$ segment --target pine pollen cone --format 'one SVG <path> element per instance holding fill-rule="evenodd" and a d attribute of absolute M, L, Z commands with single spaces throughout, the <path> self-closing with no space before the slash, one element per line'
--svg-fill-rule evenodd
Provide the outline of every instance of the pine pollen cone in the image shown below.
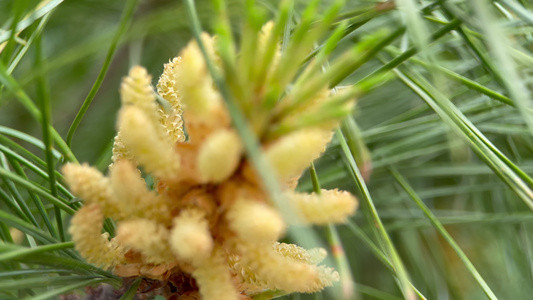
<path fill-rule="evenodd" d="M 336 270 L 317 264 L 327 255 L 323 249 L 306 250 L 295 245 L 278 243 L 288 225 L 265 189 L 254 166 L 245 154 L 244 143 L 233 124 L 223 98 L 215 86 L 197 42 L 193 41 L 175 58 L 165 65 L 156 91 L 169 105 L 158 104 L 150 76 L 144 68 L 137 66 L 132 68 L 120 87 L 122 105 L 119 114 L 111 167 L 107 176 L 86 164 L 66 164 L 62 170 L 72 191 L 85 202 L 71 221 L 70 231 L 77 250 L 87 262 L 105 269 L 112 269 L 116 275 L 123 277 L 141 277 L 167 282 L 179 299 L 200 295 L 203 300 L 226 300 L 248 299 L 267 290 L 309 293 L 319 291 L 339 280 Z M 263 156 L 270 164 L 281 188 L 283 201 L 294 208 L 301 223 L 314 225 L 345 222 L 357 209 L 357 199 L 348 192 L 323 190 L 318 194 L 307 194 L 294 191 L 299 177 L 310 164 L 324 152 L 340 119 L 312 122 L 303 127 L 280 127 L 279 124 L 290 124 L 299 117 L 321 112 L 321 105 L 328 107 L 328 101 L 333 95 L 319 88 L 308 102 L 301 99 L 294 103 L 283 103 L 305 93 L 297 88 L 279 94 L 281 106 L 268 110 L 261 108 L 272 95 L 269 89 L 273 76 L 283 67 L 283 58 L 276 45 L 276 55 L 267 55 L 259 50 L 257 59 L 271 59 L 263 75 L 242 78 L 241 92 L 234 92 L 235 100 L 260 143 Z M 217 53 L 217 40 L 203 33 L 202 40 L 217 69 L 224 71 Z M 111 218 L 117 225 L 116 236 L 111 238 L 108 233 L 101 234 L 104 218 Z M 264 45 L 274 40 L 269 38 L 273 25 L 269 23 L 256 33 Z M 153 188 L 147 185 L 146 178 L 154 182 Z M 191 280 L 176 280 L 185 276 Z M 309 72 L 302 72 L 311 78 Z M 304 88 L 308 85 L 295 85 Z"/>

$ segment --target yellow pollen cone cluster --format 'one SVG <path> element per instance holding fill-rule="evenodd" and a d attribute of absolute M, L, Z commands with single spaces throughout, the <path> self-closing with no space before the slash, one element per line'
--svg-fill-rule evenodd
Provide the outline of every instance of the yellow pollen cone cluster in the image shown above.
<path fill-rule="evenodd" d="M 72 219 L 70 231 L 77 250 L 90 263 L 103 268 L 112 268 L 115 274 L 122 277 L 142 277 L 158 280 L 172 286 L 164 296 L 168 298 L 216 300 L 250 299 L 256 294 L 271 290 L 290 292 L 317 292 L 339 280 L 336 270 L 318 264 L 327 255 L 324 249 L 307 250 L 295 245 L 277 243 L 285 232 L 287 224 L 273 205 L 253 166 L 244 153 L 243 143 L 232 123 L 224 101 L 214 84 L 197 43 L 193 41 L 175 58 L 166 65 L 157 85 L 157 93 L 171 105 L 163 107 L 158 105 L 150 76 L 143 67 L 133 67 L 124 79 L 120 89 L 122 102 L 113 152 L 113 163 L 107 176 L 87 165 L 66 164 L 63 168 L 65 178 L 73 192 L 86 203 Z M 306 224 L 342 223 L 356 211 L 357 199 L 346 191 L 324 190 L 319 195 L 294 192 L 299 177 L 312 161 L 321 155 L 332 138 L 332 129 L 340 121 L 330 119 L 323 123 L 281 131 L 271 131 L 275 126 L 319 110 L 321 105 L 327 105 L 331 94 L 320 90 L 311 96 L 313 103 L 284 104 L 292 109 L 289 113 L 275 105 L 272 110 L 249 109 L 268 94 L 269 75 L 263 75 L 264 83 L 243 110 L 259 141 L 264 156 L 271 165 L 280 185 L 284 190 L 283 196 L 296 210 L 299 219 Z M 202 39 L 213 61 L 218 62 L 216 40 L 204 33 Z M 116 237 L 101 233 L 104 218 L 112 218 L 117 224 Z M 268 43 L 273 25 L 269 23 L 258 32 L 258 40 L 264 44 Z M 275 74 L 283 57 L 276 47 L 276 54 L 270 57 L 275 61 L 264 72 Z M 155 182 L 153 189 L 146 184 L 146 175 Z M 291 93 L 306 94 L 298 89 L 284 96 L 291 100 Z"/>

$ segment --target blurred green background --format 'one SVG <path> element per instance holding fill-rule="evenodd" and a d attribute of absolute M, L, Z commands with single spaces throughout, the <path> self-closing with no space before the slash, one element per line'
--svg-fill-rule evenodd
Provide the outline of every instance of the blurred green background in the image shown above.
<path fill-rule="evenodd" d="M 410 1 L 395 1 L 399 8 L 384 9 L 384 3 L 369 1 L 349 1 L 338 20 L 346 20 L 354 30 L 338 44 L 337 54 L 384 29 L 387 34 L 405 26 L 406 31 L 342 82 L 341 86 L 353 84 L 409 49 L 424 49 L 413 56 L 418 60 L 404 59 L 391 80 L 360 98 L 351 120 L 344 123 L 343 132 L 355 153 L 348 153 L 336 138 L 324 156 L 315 163 L 322 187 L 347 189 L 360 197 L 360 210 L 347 226 L 337 227 L 355 284 L 357 299 L 402 299 L 397 272 L 387 264 L 391 256 L 371 210 L 374 205 L 404 265 L 412 285 L 428 299 L 486 299 L 478 274 L 499 299 L 529 299 L 533 293 L 532 201 L 533 163 L 531 92 L 533 81 L 533 5 L 527 1 Z M 0 59 L 7 68 L 14 66 L 12 76 L 33 101 L 38 100 L 37 78 L 44 75 L 49 84 L 53 125 L 63 138 L 96 80 L 118 27 L 127 1 L 80 0 L 72 1 L 0 0 Z M 72 150 L 80 162 L 88 162 L 103 169 L 109 162 L 116 115 L 120 102 L 118 91 L 121 79 L 132 65 L 145 65 L 156 83 L 164 65 L 191 39 L 189 21 L 181 1 L 145 0 L 139 2 L 130 25 L 120 40 L 104 80 L 74 136 Z M 0 126 L 15 129 L 41 139 L 41 127 L 2 80 L 0 84 Z M 9 31 L 17 14 L 24 19 L 33 12 L 47 12 L 44 8 L 53 8 L 42 34 L 44 65 L 38 68 L 35 62 L 35 46 L 31 45 L 16 66 L 12 63 L 36 31 L 42 18 L 27 22 L 14 44 L 1 44 L 9 39 Z M 351 168 L 350 158 L 373 172 L 367 181 L 369 194 L 360 189 L 361 182 Z M 196 1 L 197 8 L 206 30 L 211 29 L 213 13 L 210 1 Z M 469 265 L 437 230 L 440 226 L 447 231 L 473 265 Z M 242 12 L 242 1 L 226 1 L 233 20 L 237 25 Z M 256 1 L 265 15 L 274 17 L 278 1 Z M 419 197 L 437 219 L 434 225 L 413 199 Z M 289 296 L 294 299 L 334 299 L 332 293 L 326 292 L 321 295 Z M 458 25 L 444 32 L 430 45 L 430 36 L 454 21 L 458 19 Z M 22 140 L 13 139 L 43 159 L 44 153 Z M 309 191 L 313 188 L 307 173 L 300 182 L 299 189 Z M 295 4 L 293 24 L 297 24 L 305 2 Z M 330 232 L 322 228 L 313 228 L 326 240 Z M 31 180 L 46 187 L 46 182 L 29 173 Z M 412 187 L 414 194 L 406 193 L 405 183 Z M 8 181 L 3 180 L 0 189 L 7 190 Z M 8 211 L 1 202 L 0 209 Z M 18 290 L 16 286 L 4 291 Z"/>

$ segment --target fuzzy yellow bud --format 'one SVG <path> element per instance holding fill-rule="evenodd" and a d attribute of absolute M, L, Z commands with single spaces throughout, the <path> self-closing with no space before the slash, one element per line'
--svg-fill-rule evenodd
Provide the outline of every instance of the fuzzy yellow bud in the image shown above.
<path fill-rule="evenodd" d="M 304 129 L 284 136 L 273 142 L 264 152 L 265 156 L 272 166 L 280 182 L 288 182 L 291 178 L 298 177 L 309 165 L 313 160 L 319 157 L 321 153 L 325 151 L 326 147 L 332 136 L 332 132 L 319 129 Z M 244 171 L 248 178 L 254 177 L 249 164 Z"/>
<path fill-rule="evenodd" d="M 302 220 L 307 223 L 312 224 L 345 223 L 347 218 L 354 213 L 358 205 L 357 199 L 348 192 L 336 190 L 322 190 L 321 195 L 298 193 L 290 191 L 286 192 L 286 197 L 301 214 Z"/>
<path fill-rule="evenodd" d="M 120 91 L 122 103 L 124 105 L 133 105 L 144 111 L 147 115 L 154 116 L 156 109 L 155 96 L 151 86 L 151 77 L 147 72 L 145 68 L 139 66 L 135 66 L 130 69 L 128 76 L 123 79 Z"/>
<path fill-rule="evenodd" d="M 97 203 L 106 217 L 121 218 L 122 214 L 113 195 L 109 178 L 105 177 L 102 173 L 95 168 L 85 164 L 79 165 L 71 163 L 65 165 L 62 169 L 65 179 L 71 190 L 75 195 L 79 197 L 87 204 Z"/>
<path fill-rule="evenodd" d="M 162 225 L 146 219 L 137 219 L 135 220 L 120 222 L 117 232 L 117 239 L 120 243 L 136 250 L 143 254 L 143 258 L 146 263 L 161 264 L 167 263 L 175 260 L 174 256 L 168 243 L 169 231 Z"/>
<path fill-rule="evenodd" d="M 111 181 L 115 198 L 123 214 L 129 218 L 142 218 L 154 220 L 164 224 L 170 224 L 171 218 L 169 209 L 163 197 L 147 189 L 145 182 L 141 176 L 139 171 L 129 161 L 123 160 L 116 163 L 111 172 Z"/>
<path fill-rule="evenodd" d="M 204 117 L 209 110 L 221 104 L 220 94 L 214 89 L 212 79 L 209 75 L 207 67 L 202 53 L 200 50 L 196 41 L 192 41 L 180 54 L 182 60 L 180 64 L 174 68 L 175 76 L 175 80 L 177 84 L 177 90 L 181 95 L 188 112 L 197 117 Z M 214 52 L 212 38 L 204 33 L 202 37 L 203 42 L 209 52 Z"/>
<path fill-rule="evenodd" d="M 288 257 L 304 262 L 312 264 L 317 264 L 321 262 L 327 255 L 327 251 L 322 248 L 316 248 L 308 250 L 293 244 L 280 243 L 276 242 L 273 247 L 274 247 L 275 251 L 281 254 L 286 257 Z"/>
<path fill-rule="evenodd" d="M 266 203 L 250 200 L 239 199 L 229 209 L 226 215 L 227 220 L 231 229 L 238 234 L 240 238 L 252 241 L 257 241 L 261 242 L 268 241 L 272 242 L 276 240 L 284 233 L 285 225 L 281 216 L 277 211 Z"/>
<path fill-rule="evenodd" d="M 69 231 L 75 244 L 75 248 L 87 262 L 101 267 L 107 269 L 124 262 L 124 250 L 113 242 L 108 240 L 108 234 L 101 234 L 103 222 L 103 215 L 98 204 L 90 204 L 81 208 L 74 216 L 71 221 L 71 225 Z"/>
<path fill-rule="evenodd" d="M 209 135 L 200 148 L 197 159 L 197 169 L 202 182 L 210 182 L 217 183 L 226 179 L 233 173 L 239 164 L 242 152 L 242 145 L 239 135 L 233 130 L 220 130 L 210 135 Z"/>
<path fill-rule="evenodd" d="M 271 244 L 259 243 L 253 243 L 242 241 L 238 246 L 241 253 L 240 262 L 242 266 L 255 274 L 255 280 L 266 283 L 266 288 L 275 290 L 278 289 L 290 292 L 301 292 L 308 293 L 321 290 L 326 286 L 331 286 L 333 282 L 339 280 L 339 274 L 332 269 L 322 266 L 315 266 L 301 260 L 286 256 L 276 250 Z"/>
<path fill-rule="evenodd" d="M 267 45 L 268 42 L 271 36 L 273 28 L 274 28 L 275 24 L 273 21 L 269 21 L 263 25 L 259 34 L 258 47 L 259 45 L 258 49 L 259 51 L 263 51 Z M 264 54 L 262 55 L 258 55 L 260 56 L 264 56 Z"/>
<path fill-rule="evenodd" d="M 319 248 L 308 250 L 293 244 L 278 243 L 277 242 L 272 245 L 275 253 L 292 260 L 301 261 L 299 262 L 315 265 L 322 261 L 327 255 L 326 250 Z M 255 294 L 256 293 L 266 289 L 270 289 L 274 288 L 266 281 L 256 274 L 248 267 L 243 265 L 239 256 L 230 256 L 230 265 L 233 272 L 239 276 L 241 280 L 240 284 L 242 289 L 247 291 L 247 293 Z M 318 267 L 319 272 L 330 271 L 329 275 L 324 276 L 324 280 L 336 281 L 337 274 L 330 269 L 325 268 L 321 266 L 322 267 Z"/>
<path fill-rule="evenodd" d="M 196 209 L 186 209 L 180 213 L 180 215 L 174 219 L 172 231 L 171 232 L 170 241 L 172 249 L 179 258 L 192 263 L 193 265 L 197 265 L 210 255 L 213 247 L 213 240 L 210 233 L 208 223 L 204 216 L 204 213 Z"/>
<path fill-rule="evenodd" d="M 186 139 L 183 130 L 182 109 L 179 95 L 175 87 L 176 84 L 174 74 L 174 70 L 178 67 L 181 62 L 181 57 L 175 57 L 172 61 L 164 65 L 164 71 L 159 80 L 157 86 L 157 90 L 158 94 L 170 103 L 170 107 L 169 111 L 165 111 L 161 108 L 158 109 L 158 113 L 160 118 L 159 120 L 166 130 L 167 134 L 173 142 L 182 142 Z"/>
<path fill-rule="evenodd" d="M 171 105 L 180 104 L 179 95 L 177 89 L 177 83 L 175 79 L 175 74 L 176 70 L 180 65 L 182 61 L 182 57 L 177 57 L 173 58 L 169 63 L 164 64 L 164 70 L 158 81 L 157 88 L 158 94 L 168 101 L 169 101 Z"/>
<path fill-rule="evenodd" d="M 263 59 L 266 53 L 264 53 L 264 49 L 266 49 L 268 43 L 273 31 L 275 24 L 271 21 L 263 25 L 259 35 L 258 43 L 258 47 L 259 55 L 256 57 Z M 279 42 L 274 52 L 274 56 L 272 60 L 269 65 L 267 72 L 267 79 L 277 67 L 281 56 L 280 47 L 281 49 Z"/>
<path fill-rule="evenodd" d="M 121 111 L 119 122 L 120 131 L 122 135 L 124 143 L 133 154 L 137 162 L 143 166 L 145 170 L 153 174 L 158 178 L 171 179 L 178 175 L 179 167 L 179 156 L 174 150 L 173 146 L 170 140 L 164 139 L 159 136 L 156 129 L 153 124 L 143 111 L 135 107 L 124 107 Z"/>
<path fill-rule="evenodd" d="M 215 249 L 212 255 L 201 262 L 201 263 L 192 273 L 198 285 L 202 300 L 237 300 L 241 299 L 238 292 L 233 284 L 229 270 L 228 263 L 225 257 L 224 251 L 221 249 Z"/>
<path fill-rule="evenodd" d="M 113 163 L 115 163 L 119 161 L 124 159 L 129 160 L 133 160 L 134 158 L 132 154 L 128 150 L 124 144 L 123 141 L 122 135 L 120 132 L 115 136 L 114 140 L 112 152 L 112 159 Z M 112 168 L 113 164 L 109 167 Z"/>
<path fill-rule="evenodd" d="M 206 137 L 215 131 L 223 128 L 227 128 L 230 124 L 230 119 L 219 92 L 215 89 L 213 81 L 209 73 L 202 53 L 197 45 L 196 41 L 192 41 L 180 54 L 182 59 L 180 63 L 174 68 L 175 80 L 175 89 L 179 94 L 185 108 L 184 118 L 189 136 L 189 141 L 192 143 L 202 142 Z M 204 33 L 202 39 L 210 58 L 216 61 L 216 57 L 213 44 L 213 39 L 208 35 Z"/>

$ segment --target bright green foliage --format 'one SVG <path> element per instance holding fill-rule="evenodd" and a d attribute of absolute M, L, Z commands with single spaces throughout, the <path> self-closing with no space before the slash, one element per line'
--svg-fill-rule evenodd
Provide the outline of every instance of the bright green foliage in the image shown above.
<path fill-rule="evenodd" d="M 257 86 L 239 87 L 243 75 L 261 83 L 261 70 L 268 67 L 268 61 L 253 61 L 253 56 L 231 57 L 232 47 L 268 19 L 279 20 L 272 37 L 282 42 L 282 49 L 302 63 L 302 68 L 288 63 L 279 68 L 278 82 L 272 82 L 265 109 L 272 107 L 293 75 L 298 74 L 313 58 L 338 91 L 355 85 L 354 94 L 361 95 L 351 117 L 345 120 L 326 153 L 299 183 L 300 191 L 340 188 L 357 193 L 361 205 L 358 213 L 347 225 L 321 232 L 308 228 L 290 235 L 304 243 L 330 243 L 330 263 L 341 273 L 341 284 L 318 295 L 290 295 L 283 299 L 340 299 L 352 293 L 360 299 L 395 299 L 425 297 L 429 299 L 527 299 L 533 292 L 532 210 L 533 206 L 533 158 L 531 86 L 533 59 L 533 5 L 523 0 L 395 1 L 384 2 L 370 1 L 349 1 L 345 4 L 317 1 L 307 8 L 307 1 L 220 1 L 197 1 L 198 25 L 190 21 L 191 1 L 16 0 L 0 2 L 0 241 L 0 299 L 46 299 L 106 282 L 117 288 L 122 284 L 114 275 L 86 264 L 75 251 L 66 230 L 71 216 L 82 204 L 70 194 L 57 167 L 66 161 L 85 161 L 104 170 L 110 162 L 116 112 L 119 106 L 118 83 L 132 65 L 141 64 L 157 79 L 164 63 L 176 55 L 199 28 L 218 34 L 227 51 L 220 53 L 224 70 L 231 70 L 236 61 L 250 61 L 215 81 L 227 101 L 241 101 Z M 254 143 L 238 120 L 238 113 L 232 115 L 254 160 Z M 295 127 L 324 120 L 302 119 L 300 124 L 282 124 L 269 134 L 276 135 Z M 347 113 L 334 105 L 324 112 L 324 119 Z M 297 48 L 323 33 L 325 38 L 317 44 Z M 275 43 L 269 43 L 262 51 L 275 53 Z M 244 15 L 247 19 L 243 28 L 234 25 Z M 240 45 L 249 54 L 257 44 Z M 303 73 L 295 87 L 308 84 Z M 104 229 L 113 233 L 114 225 L 108 221 Z M 266 299 L 280 295 L 273 293 L 257 298 Z M 297 95 L 295 101 L 305 101 L 305 95 Z M 314 23 L 316 16 L 325 22 Z M 130 288 L 124 299 L 133 295 Z M 65 142 L 69 130 L 69 146 Z"/>

